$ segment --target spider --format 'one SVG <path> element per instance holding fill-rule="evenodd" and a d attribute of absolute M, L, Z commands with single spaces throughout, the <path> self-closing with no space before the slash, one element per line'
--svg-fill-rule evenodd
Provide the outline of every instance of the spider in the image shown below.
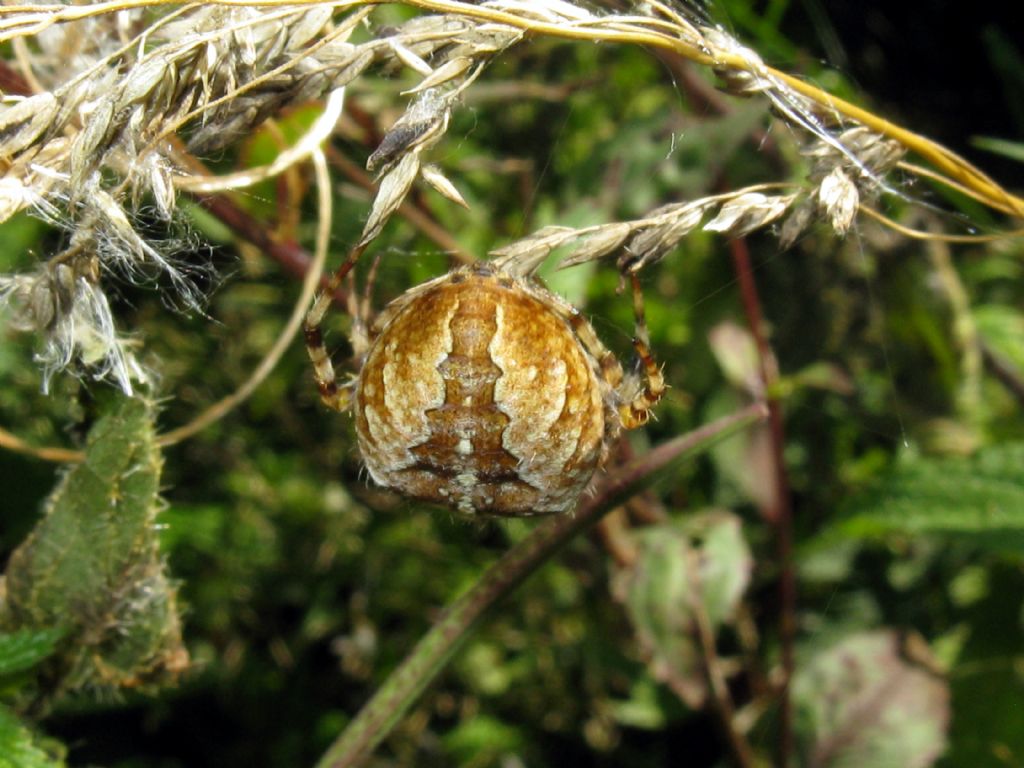
<path fill-rule="evenodd" d="M 340 384 L 324 345 L 321 324 L 330 304 L 331 290 L 320 297 L 306 317 L 305 338 L 322 401 L 334 411 L 353 410 L 359 451 L 374 482 L 413 498 L 445 506 L 464 514 L 513 517 L 570 512 L 621 430 L 642 426 L 665 390 L 664 378 L 649 349 L 638 280 L 632 276 L 637 329 L 634 343 L 642 373 L 625 375 L 617 358 L 603 346 L 589 322 L 569 303 L 536 280 L 496 261 L 465 266 L 407 291 L 389 304 L 366 331 L 355 311 L 352 343 L 359 369 L 352 379 Z"/>

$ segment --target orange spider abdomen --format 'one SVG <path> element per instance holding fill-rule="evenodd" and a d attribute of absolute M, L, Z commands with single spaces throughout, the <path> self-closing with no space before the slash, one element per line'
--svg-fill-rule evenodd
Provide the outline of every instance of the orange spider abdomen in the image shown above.
<path fill-rule="evenodd" d="M 386 310 L 358 380 L 355 395 L 356 428 L 362 456 L 374 481 L 412 497 L 448 506 L 464 513 L 516 516 L 570 511 L 601 460 L 608 423 L 604 383 L 568 319 L 555 310 L 567 305 L 538 285 L 485 270 L 465 269 L 411 291 Z"/>

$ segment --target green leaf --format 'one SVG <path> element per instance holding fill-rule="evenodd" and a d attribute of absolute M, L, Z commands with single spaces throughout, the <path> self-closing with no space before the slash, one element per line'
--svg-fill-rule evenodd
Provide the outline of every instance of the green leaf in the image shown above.
<path fill-rule="evenodd" d="M 730 513 L 714 512 L 643 529 L 636 534 L 637 555 L 635 561 L 615 575 L 614 594 L 625 606 L 655 678 L 666 684 L 691 708 L 701 707 L 707 694 L 701 661 L 696 609 L 700 606 L 712 631 L 731 619 L 748 584 L 753 560 L 743 538 L 739 519 Z"/>
<path fill-rule="evenodd" d="M 874 487 L 853 497 L 844 505 L 837 531 L 844 536 L 854 538 L 874 537 L 892 533 L 916 534 L 945 533 L 971 537 L 977 543 L 1005 551 L 1024 552 L 1024 443 L 1007 443 L 986 448 L 969 457 L 917 458 L 904 462 Z"/>
<path fill-rule="evenodd" d="M 950 672 L 954 716 L 950 732 L 951 747 L 943 765 L 952 768 L 1002 768 L 1024 764 L 1024 657 L 1024 577 L 1018 565 L 1006 564 L 991 565 L 986 569 L 987 593 L 983 599 L 971 603 L 959 616 L 962 621 Z"/>
<path fill-rule="evenodd" d="M 1024 163 L 1024 143 L 1011 141 L 994 137 L 978 136 L 972 139 L 971 143 L 978 148 L 983 149 L 1013 160 Z"/>
<path fill-rule="evenodd" d="M 933 764 L 946 748 L 946 732 L 950 717 L 949 690 L 946 682 L 927 669 L 912 664 L 901 656 L 899 636 L 893 631 L 877 631 L 853 635 L 798 667 L 792 688 L 797 728 L 803 754 L 802 764 L 822 768 L 873 766 L 880 768 L 924 768 Z"/>
<path fill-rule="evenodd" d="M 979 333 L 995 352 L 1004 357 L 1018 368 L 1024 369 L 1024 314 L 1012 307 L 995 304 L 978 306 L 972 312 Z"/>
<path fill-rule="evenodd" d="M 50 628 L 39 630 L 24 629 L 10 634 L 0 634 L 0 678 L 30 669 L 52 655 L 65 633 L 61 628 Z"/>
<path fill-rule="evenodd" d="M 495 718 L 481 714 L 463 722 L 446 735 L 443 740 L 445 749 L 452 757 L 456 758 L 459 765 L 491 765 L 499 763 L 502 755 L 512 754 L 523 748 L 524 739 L 519 730 Z"/>
<path fill-rule="evenodd" d="M 0 768 L 60 768 L 65 763 L 39 746 L 31 731 L 25 726 L 5 707 L 0 706 Z"/>
<path fill-rule="evenodd" d="M 55 690 L 134 686 L 159 680 L 164 673 L 181 668 L 186 657 L 181 643 L 175 596 L 158 549 L 156 522 L 161 463 L 153 437 L 152 408 L 142 400 L 120 398 L 90 432 L 84 462 L 70 470 L 49 498 L 44 518 L 11 557 L 6 571 L 7 597 L 0 625 L 11 630 L 62 630 L 70 637 L 53 663 L 61 678 Z"/>
<path fill-rule="evenodd" d="M 1024 676 L 1019 670 L 1024 660 L 1018 659 L 993 659 L 986 664 L 978 663 L 963 676 L 953 678 L 953 706 L 956 716 L 953 720 L 951 753 L 943 764 L 953 768 L 968 766 L 972 768 L 998 768 L 1021 765 L 1024 758 L 1024 714 L 1021 710 L 1021 702 L 1024 698 Z"/>
<path fill-rule="evenodd" d="M 12 272 L 24 267 L 29 260 L 31 250 L 39 240 L 46 227 L 39 219 L 22 212 L 0 223 L 0 242 L 4 242 L 4 247 L 0 251 L 0 272 Z"/>
<path fill-rule="evenodd" d="M 627 727 L 653 731 L 663 729 L 672 721 L 682 719 L 686 712 L 679 700 L 663 686 L 659 685 L 648 676 L 638 676 L 631 687 L 627 698 L 613 701 L 611 705 L 611 711 L 616 722 Z"/>

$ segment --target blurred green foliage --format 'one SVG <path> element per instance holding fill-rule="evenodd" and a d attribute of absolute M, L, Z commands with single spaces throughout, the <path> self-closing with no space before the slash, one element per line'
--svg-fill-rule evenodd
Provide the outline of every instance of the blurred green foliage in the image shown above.
<path fill-rule="evenodd" d="M 63 761 L 48 752 L 46 746 L 41 745 L 35 735 L 4 707 L 0 706 L 0 768 L 59 768 L 64 765 Z"/>
<path fill-rule="evenodd" d="M 7 569 L 0 653 L 0 768 L 60 765 L 62 741 L 70 764 L 134 768 L 310 765 L 448 603 L 530 527 L 530 522 L 470 523 L 383 493 L 362 476 L 349 419 L 321 411 L 302 345 L 296 344 L 246 405 L 189 441 L 156 454 L 152 431 L 180 424 L 242 383 L 280 330 L 299 289 L 283 269 L 248 249 L 223 246 L 212 258 L 224 277 L 202 315 L 169 312 L 156 291 L 124 287 L 118 319 L 136 333 L 159 380 L 157 414 L 140 402 L 118 402 L 105 385 L 65 378 L 42 398 L 30 338 L 0 335 L 0 423 L 32 443 L 84 445 L 89 458 L 79 469 L 58 471 L 24 456 L 0 451 L 0 542 Z M 820 228 L 783 254 L 769 233 L 748 238 L 779 369 L 800 578 L 798 679 L 794 682 L 802 765 L 929 765 L 949 743 L 940 766 L 1000 766 L 1024 763 L 1024 421 L 1019 397 L 989 369 L 974 372 L 962 362 L 983 347 L 1024 370 L 1024 242 L 957 247 L 953 274 L 970 300 L 966 315 L 951 302 L 929 250 L 863 219 L 844 242 Z M 779 661 L 773 529 L 760 512 L 772 481 L 766 434 L 752 430 L 654 488 L 648 503 L 667 519 L 621 534 L 640 565 L 616 563 L 608 535 L 581 538 L 529 580 L 471 642 L 380 750 L 375 766 L 607 766 L 722 765 L 729 753 L 704 702 L 705 684 L 687 600 L 699 580 L 739 704 L 768 701 L 749 734 L 759 754 L 773 751 L 773 698 L 755 687 Z M 801 179 L 805 170 L 793 136 L 756 100 L 711 110 L 706 72 L 685 88 L 645 50 L 538 40 L 508 51 L 471 90 L 435 158 L 472 206 L 466 212 L 423 190 L 416 199 L 468 251 L 480 254 L 545 224 L 583 225 L 638 216 L 659 205 L 767 180 Z M 628 437 L 637 452 L 744 404 L 743 341 L 720 330 L 747 325 L 725 242 L 696 231 L 675 254 L 642 274 L 653 346 L 672 388 L 649 428 Z M 549 274 L 550 283 L 587 311 L 608 347 L 628 358 L 633 316 L 613 268 L 588 266 Z M 443 249 L 398 218 L 373 249 L 383 256 L 373 301 L 378 305 L 449 266 Z M 727 13 L 751 44 L 774 60 L 799 61 L 844 96 L 854 91 L 837 73 L 817 71 L 776 28 L 785 2 L 756 18 L 729 1 Z M 350 105 L 386 125 L 402 108 L 403 79 L 366 79 L 350 88 Z M 297 238 L 312 241 L 313 206 L 268 183 L 244 202 L 272 227 L 283 209 L 298 220 Z M 17 218 L 0 227 L 0 270 L 17 270 L 52 232 L 30 218 Z M 364 193 L 339 181 L 332 241 L 337 254 L 356 239 L 367 209 Z M 147 693 L 137 688 L 178 659 L 176 601 L 192 666 L 173 687 Z M 866 753 L 820 752 L 822 743 L 842 741 L 874 697 L 884 702 L 857 736 Z M 265 162 L 278 136 L 265 130 L 241 149 L 237 162 Z M 953 219 L 899 200 L 886 200 L 888 213 L 948 225 Z M 373 150 L 347 129 L 334 147 L 358 165 Z M 312 115 L 302 109 L 278 119 L 281 135 L 296 136 Z M 224 234 L 197 212 L 188 225 L 220 241 Z M 897 698 L 878 691 L 882 674 L 907 683 Z M 343 349 L 347 320 L 331 317 L 332 343 Z M 908 659 L 905 637 L 923 638 L 927 651 Z M 36 729 L 43 703 L 54 710 Z"/>
<path fill-rule="evenodd" d="M 804 741 L 801 759 L 806 765 L 854 766 L 905 766 L 915 768 L 932 765 L 943 749 L 949 712 L 948 705 L 949 692 L 939 675 L 901 656 L 900 639 L 892 632 L 870 632 L 849 635 L 839 644 L 802 665 L 793 682 L 793 694 L 801 723 L 800 732 Z"/>
<path fill-rule="evenodd" d="M 623 603 L 642 649 L 657 680 L 666 684 L 692 709 L 700 709 L 708 697 L 706 665 L 700 639 L 700 623 L 706 624 L 705 632 L 714 633 L 724 624 L 733 622 L 740 601 L 748 586 L 752 559 L 741 531 L 740 521 L 729 513 L 700 513 L 670 524 L 650 526 L 637 535 L 635 560 L 615 574 L 612 593 Z"/>

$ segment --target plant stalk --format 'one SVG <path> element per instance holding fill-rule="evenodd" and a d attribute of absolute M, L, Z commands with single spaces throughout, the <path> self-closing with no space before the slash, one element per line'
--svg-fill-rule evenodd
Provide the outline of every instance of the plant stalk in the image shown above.
<path fill-rule="evenodd" d="M 760 373 L 767 398 L 768 416 L 774 475 L 774 497 L 768 509 L 763 510 L 764 515 L 776 530 L 776 552 L 779 568 L 779 597 L 780 603 L 779 626 L 782 665 L 784 677 L 779 696 L 779 733 L 776 761 L 779 768 L 787 768 L 793 751 L 793 716 L 790 692 L 790 684 L 795 667 L 794 652 L 796 629 L 797 589 L 792 553 L 793 545 L 793 524 L 789 482 L 784 460 L 785 434 L 780 403 L 776 397 L 771 396 L 778 378 L 778 370 L 765 331 L 762 311 L 747 245 L 745 240 L 739 238 L 730 240 L 730 248 L 748 322 L 758 350 Z"/>

